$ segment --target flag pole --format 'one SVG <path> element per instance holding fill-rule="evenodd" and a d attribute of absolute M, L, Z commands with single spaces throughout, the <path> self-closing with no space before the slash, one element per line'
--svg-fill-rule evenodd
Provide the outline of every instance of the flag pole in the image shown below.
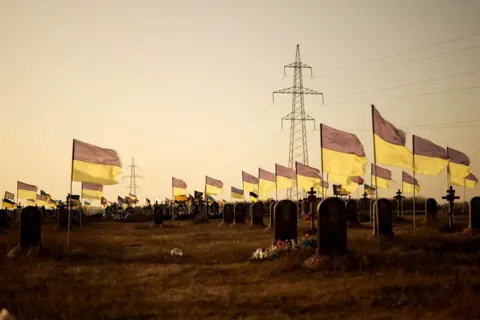
<path fill-rule="evenodd" d="M 82 218 L 84 205 L 82 205 L 83 201 L 83 181 L 81 186 L 80 201 L 80 209 L 81 207 L 80 214 L 80 219 L 79 224 L 80 222 L 80 229 L 82 226 Z"/>
<path fill-rule="evenodd" d="M 467 181 L 466 176 L 464 179 L 463 194 L 462 212 L 465 212 L 466 195 L 466 179 Z"/>
<path fill-rule="evenodd" d="M 260 184 L 260 166 L 258 169 L 258 196 L 257 194 L 258 198 L 257 197 L 256 201 L 262 200 L 262 196 L 260 194 L 260 189 L 261 191 Z"/>
<path fill-rule="evenodd" d="M 277 164 L 275 164 L 275 179 L 276 185 L 275 183 L 276 189 L 276 201 L 278 201 L 278 184 L 277 169 Z"/>
<path fill-rule="evenodd" d="M 412 151 L 413 149 L 412 156 L 412 163 L 413 169 L 412 167 L 413 179 L 413 202 L 412 206 L 413 214 L 413 234 L 415 237 L 416 231 L 416 183 L 415 176 L 416 178 L 415 171 L 415 135 L 412 135 Z M 403 187 L 403 181 L 402 183 L 402 189 Z"/>
<path fill-rule="evenodd" d="M 69 245 L 70 236 L 71 220 L 71 216 L 72 202 L 73 184 L 73 170 L 74 164 L 75 144 L 75 139 L 73 139 L 72 148 L 71 169 L 70 191 L 70 194 L 68 206 L 68 216 L 67 233 L 67 237 L 66 248 L 68 251 Z"/>
<path fill-rule="evenodd" d="M 320 178 L 321 176 L 320 186 L 322 193 L 322 200 L 324 197 L 323 176 L 324 167 L 323 162 L 324 164 L 323 153 L 323 136 L 322 132 L 323 130 L 323 126 L 321 122 L 319 126 L 320 138 Z M 319 238 L 319 233 L 318 236 Z"/>
<path fill-rule="evenodd" d="M 379 230 L 378 199 L 378 179 L 375 171 L 375 214 L 374 221 L 375 233 L 377 233 L 377 237 L 378 243 L 380 240 Z M 375 129 L 374 112 L 375 108 L 373 104 L 371 105 L 372 127 L 373 146 L 374 162 L 374 168 L 376 172 L 377 167 L 376 163 L 377 163 L 376 151 L 375 134 Z"/>
<path fill-rule="evenodd" d="M 172 177 L 172 197 L 170 201 L 170 209 L 172 218 L 172 222 L 174 222 L 175 218 L 174 220 L 174 207 L 172 203 L 173 200 L 174 202 L 174 177 Z"/>

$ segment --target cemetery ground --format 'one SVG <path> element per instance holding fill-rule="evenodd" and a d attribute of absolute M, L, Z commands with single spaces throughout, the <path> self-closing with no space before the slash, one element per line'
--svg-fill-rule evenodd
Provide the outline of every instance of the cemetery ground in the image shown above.
<path fill-rule="evenodd" d="M 292 318 L 311 319 L 468 319 L 480 317 L 480 281 L 479 258 L 480 242 L 457 233 L 446 234 L 422 225 L 423 216 L 418 217 L 416 237 L 412 235 L 411 216 L 406 216 L 408 224 L 395 224 L 395 237 L 381 240 L 381 251 L 375 238 L 371 238 L 371 229 L 349 228 L 348 233 L 349 254 L 342 257 L 324 257 L 319 269 L 307 269 L 303 262 L 315 253 L 310 251 L 278 257 L 270 261 L 248 261 L 251 255 L 258 247 L 267 247 L 272 243 L 273 234 L 248 225 L 218 226 L 218 221 L 195 225 L 190 221 L 165 222 L 165 227 L 151 227 L 149 222 L 124 223 L 111 221 L 91 222 L 81 230 L 71 232 L 70 253 L 65 253 L 66 232 L 54 230 L 53 222 L 43 226 L 43 244 L 46 250 L 36 255 L 7 258 L 7 254 L 18 239 L 18 230 L 0 231 L 0 308 L 5 307 L 19 319 L 288 319 Z M 169 252 L 174 248 L 182 249 L 184 256 L 172 257 Z M 456 224 L 466 226 L 467 216 L 456 217 Z M 299 237 L 310 224 L 302 220 Z"/>

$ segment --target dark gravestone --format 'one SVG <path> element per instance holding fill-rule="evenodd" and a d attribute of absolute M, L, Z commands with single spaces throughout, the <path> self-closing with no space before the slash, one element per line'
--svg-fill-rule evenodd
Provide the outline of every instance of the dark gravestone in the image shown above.
<path fill-rule="evenodd" d="M 209 207 L 211 214 L 216 215 L 220 214 L 219 213 L 219 205 L 215 200 L 214 203 L 213 201 Z"/>
<path fill-rule="evenodd" d="M 251 220 L 252 219 L 251 215 L 251 211 L 250 206 L 252 206 L 248 203 L 244 203 L 243 208 L 242 206 L 243 210 L 243 214 L 246 220 L 247 218 Z"/>
<path fill-rule="evenodd" d="M 344 254 L 347 250 L 347 226 L 346 203 L 340 198 L 332 197 L 324 200 L 318 205 L 317 210 L 319 213 L 319 241 L 318 253 L 333 254 Z"/>
<path fill-rule="evenodd" d="M 233 205 L 229 203 L 226 203 L 223 208 L 223 223 L 228 224 L 234 223 L 234 209 Z"/>
<path fill-rule="evenodd" d="M 476 196 L 478 197 L 473 197 L 470 202 L 469 219 L 469 228 L 476 229 L 480 228 L 480 197 Z"/>
<path fill-rule="evenodd" d="M 270 228 L 274 227 L 275 223 L 274 216 L 274 208 L 277 202 L 272 202 L 269 206 L 269 228 Z"/>
<path fill-rule="evenodd" d="M 359 226 L 360 224 L 357 214 L 357 201 L 351 199 L 346 202 L 346 211 L 347 221 L 350 227 L 351 226 Z"/>
<path fill-rule="evenodd" d="M 7 210 L 1 209 L 0 212 L 0 228 L 7 228 L 8 226 L 8 221 Z"/>
<path fill-rule="evenodd" d="M 245 223 L 245 212 L 244 207 L 247 205 L 244 203 L 239 202 L 234 205 L 234 223 Z"/>
<path fill-rule="evenodd" d="M 290 200 L 282 200 L 275 204 L 274 211 L 274 219 L 275 223 L 274 230 L 274 239 L 275 241 L 279 240 L 284 241 L 289 240 L 293 240 L 297 241 L 298 235 L 298 227 L 297 204 Z"/>
<path fill-rule="evenodd" d="M 373 204 L 374 208 L 374 223 L 373 225 L 374 229 L 373 234 L 375 235 L 379 234 L 381 236 L 392 236 L 393 234 L 392 207 L 391 202 L 387 199 L 383 198 L 378 200 L 378 212 L 376 203 Z"/>
<path fill-rule="evenodd" d="M 425 207 L 425 221 L 431 222 L 433 221 L 437 221 L 437 214 L 438 208 L 436 199 L 430 198 L 426 200 Z"/>
<path fill-rule="evenodd" d="M 41 213 L 38 207 L 29 206 L 23 209 L 20 216 L 20 237 L 19 246 L 23 248 L 27 248 L 41 245 L 41 234 L 42 218 Z"/>
<path fill-rule="evenodd" d="M 69 218 L 68 207 L 63 207 L 59 209 L 58 214 L 58 227 L 62 229 L 67 229 L 68 227 L 68 222 Z M 73 215 L 73 212 L 72 213 Z"/>
<path fill-rule="evenodd" d="M 260 201 L 257 201 L 250 206 L 251 218 L 251 225 L 261 226 L 265 226 L 264 221 L 263 223 L 264 209 L 264 203 Z"/>
<path fill-rule="evenodd" d="M 156 205 L 158 206 L 154 206 L 153 213 L 153 225 L 163 225 L 164 218 L 164 214 L 165 208 L 163 205 Z"/>

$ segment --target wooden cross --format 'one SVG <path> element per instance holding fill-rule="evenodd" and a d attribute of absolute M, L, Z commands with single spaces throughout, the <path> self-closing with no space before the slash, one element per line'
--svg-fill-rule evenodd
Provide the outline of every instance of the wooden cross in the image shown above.
<path fill-rule="evenodd" d="M 313 187 L 312 187 L 308 193 L 308 198 L 309 202 L 313 202 L 314 203 L 316 199 L 316 192 Z"/>
<path fill-rule="evenodd" d="M 399 201 L 403 199 L 404 197 L 402 194 L 401 190 L 399 188 L 397 192 L 396 191 L 396 196 L 393 198 Z"/>
<path fill-rule="evenodd" d="M 368 197 L 368 195 L 365 191 L 362 195 L 364 201 L 365 200 L 366 201 Z"/>
<path fill-rule="evenodd" d="M 447 191 L 446 190 L 447 195 L 442 197 L 442 199 L 447 200 L 447 201 L 449 204 L 449 214 L 448 212 L 449 218 L 449 228 L 453 228 L 454 221 L 453 220 L 454 202 L 459 199 L 459 196 L 455 196 L 455 191 L 451 185 Z"/>

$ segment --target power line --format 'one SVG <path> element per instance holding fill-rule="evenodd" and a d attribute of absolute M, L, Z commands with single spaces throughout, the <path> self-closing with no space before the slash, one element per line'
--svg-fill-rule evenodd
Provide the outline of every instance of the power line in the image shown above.
<path fill-rule="evenodd" d="M 368 91 L 341 96 L 336 96 L 339 97 L 348 97 L 368 94 L 394 90 L 397 89 L 410 87 L 418 85 L 423 84 L 441 81 L 461 77 L 467 75 L 475 74 L 480 72 L 480 70 L 474 70 L 472 71 L 466 72 L 452 75 L 433 79 L 416 82 L 402 85 L 395 86 L 384 88 Z"/>
<path fill-rule="evenodd" d="M 432 59 L 445 55 L 462 52 L 466 51 L 473 50 L 480 47 L 480 44 L 476 45 L 467 47 L 461 48 L 454 50 L 446 52 L 438 53 L 438 54 L 420 58 L 411 60 L 406 61 L 409 63 L 410 63 L 422 61 Z"/>
<path fill-rule="evenodd" d="M 477 31 L 466 35 L 445 40 L 429 45 L 407 50 L 394 54 L 381 57 L 365 62 L 360 63 L 362 67 L 366 64 L 371 64 L 387 60 L 391 60 L 395 58 L 422 51 L 428 49 L 435 48 L 447 44 L 455 42 L 466 39 L 471 37 L 480 35 L 480 31 Z M 342 66 L 332 70 L 331 73 L 334 73 L 338 71 L 342 70 Z M 324 76 L 320 78 L 328 78 Z"/>
<path fill-rule="evenodd" d="M 434 129 L 457 128 L 480 127 L 480 120 L 472 120 L 470 121 L 464 121 L 450 122 L 431 124 L 426 124 L 407 126 L 395 126 L 402 129 Z M 370 131 L 373 129 L 369 128 L 371 129 L 348 129 L 344 131 Z"/>

